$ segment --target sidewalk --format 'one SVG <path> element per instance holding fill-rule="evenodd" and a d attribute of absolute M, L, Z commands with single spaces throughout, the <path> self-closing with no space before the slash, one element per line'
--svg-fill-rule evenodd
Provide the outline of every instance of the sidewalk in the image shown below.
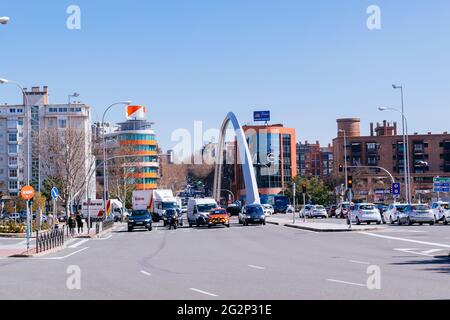
<path fill-rule="evenodd" d="M 307 219 L 305 223 L 303 218 L 299 218 L 296 212 L 295 224 L 293 224 L 293 219 L 292 214 L 288 214 L 281 216 L 271 216 L 266 218 L 267 223 L 289 227 L 318 232 L 339 232 L 362 231 L 366 231 L 381 230 L 386 228 L 380 225 L 352 225 L 352 229 L 349 229 L 349 226 L 341 221 L 332 218 L 330 219 L 319 219 L 315 220 L 311 219 Z"/>

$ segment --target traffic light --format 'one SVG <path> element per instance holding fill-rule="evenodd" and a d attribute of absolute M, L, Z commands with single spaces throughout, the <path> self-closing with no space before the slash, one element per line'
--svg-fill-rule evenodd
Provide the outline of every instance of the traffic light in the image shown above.
<path fill-rule="evenodd" d="M 349 176 L 347 180 L 348 189 L 352 189 L 353 181 L 352 176 Z"/>
<path fill-rule="evenodd" d="M 308 193 L 306 192 L 307 190 L 307 186 L 305 182 L 303 182 L 302 185 L 302 193 L 304 194 Z"/>
<path fill-rule="evenodd" d="M 343 172 L 343 165 L 341 164 L 339 164 L 339 172 Z"/>
<path fill-rule="evenodd" d="M 29 205 L 32 206 L 33 202 L 34 197 L 33 199 L 32 197 L 29 201 Z"/>

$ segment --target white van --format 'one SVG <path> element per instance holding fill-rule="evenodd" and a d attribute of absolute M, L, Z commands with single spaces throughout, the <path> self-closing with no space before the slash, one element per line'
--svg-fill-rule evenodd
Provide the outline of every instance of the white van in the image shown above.
<path fill-rule="evenodd" d="M 188 202 L 187 211 L 187 217 L 190 228 L 194 223 L 198 226 L 207 224 L 208 218 L 210 211 L 218 207 L 216 201 L 212 198 L 190 198 Z"/>

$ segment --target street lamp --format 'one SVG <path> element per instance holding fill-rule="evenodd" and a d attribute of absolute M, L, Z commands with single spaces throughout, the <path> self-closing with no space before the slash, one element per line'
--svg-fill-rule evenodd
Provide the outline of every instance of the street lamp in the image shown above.
<path fill-rule="evenodd" d="M 7 84 L 11 83 L 18 87 L 22 93 L 24 100 L 24 114 L 27 125 L 27 152 L 26 165 L 27 169 L 26 182 L 27 185 L 30 185 L 31 166 L 31 162 L 30 155 L 31 155 L 30 148 L 31 143 L 30 134 L 30 125 L 31 127 L 29 112 L 29 107 L 28 99 L 26 93 L 24 89 L 18 82 L 10 80 L 4 78 L 0 78 L 0 84 Z M 29 201 L 27 201 L 27 230 L 27 251 L 29 248 L 29 240 L 31 227 L 30 224 L 30 214 Z M 7 18 L 6 22 L 2 24 L 8 23 L 9 18 Z M 4 19 L 5 17 L 0 18 L 0 24 L 3 18 Z"/>
<path fill-rule="evenodd" d="M 131 104 L 131 101 L 127 100 L 128 101 L 123 101 L 114 103 L 110 105 L 110 106 L 106 108 L 102 116 L 102 126 L 103 130 L 102 131 L 103 153 L 103 179 L 104 187 L 103 185 L 104 191 L 104 207 L 106 213 L 106 203 L 108 195 L 108 188 L 107 171 L 106 150 L 105 125 L 104 121 L 106 113 L 114 106 L 119 105 L 127 105 L 127 106 Z"/>
<path fill-rule="evenodd" d="M 407 202 L 411 204 L 411 192 L 410 179 L 409 160 L 409 156 L 408 139 L 409 141 L 408 132 L 408 124 L 407 119 L 402 111 L 398 109 L 389 107 L 378 107 L 378 111 L 394 111 L 400 113 L 402 117 L 403 144 L 404 171 L 405 187 L 405 197 Z"/>
<path fill-rule="evenodd" d="M 3 16 L 4 17 L 0 17 L 0 24 L 3 24 L 4 25 L 8 23 L 10 19 L 9 17 Z"/>

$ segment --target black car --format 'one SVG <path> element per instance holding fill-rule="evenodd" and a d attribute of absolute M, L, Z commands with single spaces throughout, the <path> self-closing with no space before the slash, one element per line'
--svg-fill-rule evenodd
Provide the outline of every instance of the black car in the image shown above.
<path fill-rule="evenodd" d="M 226 207 L 227 212 L 231 215 L 230 216 L 236 215 L 240 215 L 239 214 L 242 208 L 239 205 L 235 204 L 231 204 Z"/>
<path fill-rule="evenodd" d="M 133 210 L 131 214 L 128 218 L 128 232 L 132 232 L 134 228 L 144 228 L 151 232 L 152 228 L 152 218 L 150 214 L 147 210 Z"/>
<path fill-rule="evenodd" d="M 245 226 L 249 225 L 249 223 L 256 224 L 260 224 L 265 225 L 266 222 L 265 217 L 264 209 L 262 205 L 260 204 L 251 204 L 243 207 L 243 208 L 239 215 L 239 223 L 244 225 Z"/>

